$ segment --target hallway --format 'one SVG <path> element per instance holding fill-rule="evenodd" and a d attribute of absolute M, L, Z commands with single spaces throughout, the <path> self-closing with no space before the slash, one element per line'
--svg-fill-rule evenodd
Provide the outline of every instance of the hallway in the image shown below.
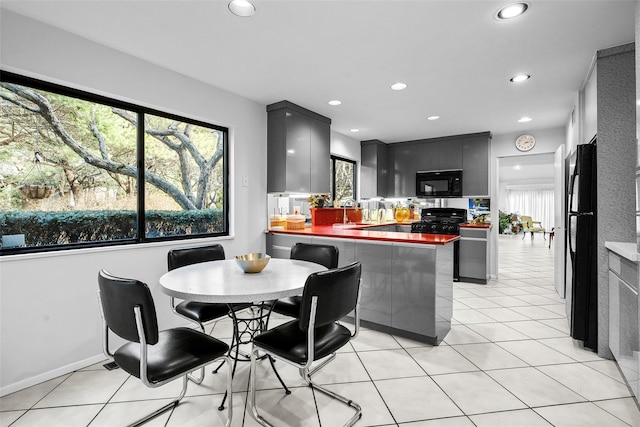
<path fill-rule="evenodd" d="M 615 363 L 582 349 L 569 337 L 563 302 L 557 295 L 553 283 L 553 251 L 539 235 L 533 241 L 516 236 L 500 236 L 500 278 L 485 286 L 468 283 L 454 283 L 454 317 L 452 329 L 441 345 L 436 347 L 365 329 L 357 339 L 316 376 L 318 381 L 358 402 L 364 410 L 359 426 L 445 427 L 552 426 L 560 427 L 609 426 L 640 426 L 640 412 Z M 160 406 L 179 391 L 180 381 L 157 389 L 148 389 L 120 370 L 108 371 L 98 364 L 0 399 L 0 426 L 111 426 L 122 425 Z M 278 369 L 293 392 L 285 397 L 274 376 L 263 363 L 259 368 L 258 404 L 265 416 L 278 425 L 332 427 L 343 424 L 351 415 L 349 410 L 304 386 L 295 369 L 278 362 Z M 151 426 L 198 426 L 223 425 L 222 414 L 216 408 L 223 391 L 220 377 L 208 373 L 202 386 L 190 384 L 187 396 L 178 407 L 147 424 Z M 240 364 L 234 383 L 234 426 L 254 426 L 258 425 L 245 410 L 248 378 L 248 364 Z M 215 337 L 229 337 L 231 329 L 229 321 L 221 321 L 213 328 Z"/>

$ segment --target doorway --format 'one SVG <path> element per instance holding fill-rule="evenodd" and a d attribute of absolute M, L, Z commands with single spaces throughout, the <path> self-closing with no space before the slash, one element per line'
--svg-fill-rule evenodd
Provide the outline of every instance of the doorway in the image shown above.
<path fill-rule="evenodd" d="M 540 221 L 542 226 L 546 231 L 544 236 L 539 232 L 532 238 L 528 235 L 523 239 L 522 230 L 517 230 L 518 234 L 509 236 L 498 234 L 498 239 L 510 238 L 524 245 L 544 246 L 549 251 L 555 253 L 560 242 L 564 247 L 564 238 L 561 242 L 553 241 L 550 232 L 554 230 L 553 240 L 556 239 L 556 229 L 562 231 L 562 203 L 563 185 L 555 178 L 563 173 L 557 171 L 556 156 L 562 158 L 562 153 L 543 153 L 526 155 L 497 157 L 498 196 L 496 201 L 499 211 L 531 216 L 534 221 Z M 504 254 L 498 254 L 498 272 L 503 267 L 500 263 L 507 262 Z M 558 268 L 554 262 L 554 282 L 558 282 L 556 269 L 563 275 L 563 268 Z M 556 288 L 560 297 L 564 298 L 564 279 L 561 290 L 556 283 Z"/>

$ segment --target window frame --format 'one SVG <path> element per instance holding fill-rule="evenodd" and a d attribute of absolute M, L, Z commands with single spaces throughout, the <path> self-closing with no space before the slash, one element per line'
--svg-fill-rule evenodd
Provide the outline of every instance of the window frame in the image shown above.
<path fill-rule="evenodd" d="M 0 256 L 20 254 L 50 252 L 86 248 L 106 247 L 167 241 L 175 241 L 213 237 L 230 237 L 230 203 L 229 180 L 230 173 L 229 156 L 229 128 L 195 119 L 131 103 L 85 91 L 6 71 L 0 69 L 0 81 L 24 86 L 34 89 L 49 92 L 90 102 L 98 103 L 106 106 L 124 109 L 129 111 L 137 116 L 137 123 L 144 123 L 145 114 L 153 115 L 219 131 L 223 136 L 223 177 L 224 201 L 223 205 L 224 215 L 222 232 L 154 237 L 147 237 L 145 231 L 146 218 L 145 203 L 145 135 L 144 126 L 136 126 L 136 165 L 137 169 L 136 182 L 137 197 L 136 202 L 136 238 L 107 241 L 77 242 L 66 244 L 9 248 L 0 248 Z"/>
<path fill-rule="evenodd" d="M 357 170 L 357 161 L 340 156 L 332 155 L 330 157 L 331 184 L 331 199 L 336 201 L 336 161 L 341 161 L 351 163 L 353 167 L 353 199 L 358 201 L 357 188 L 357 181 L 358 177 Z"/>

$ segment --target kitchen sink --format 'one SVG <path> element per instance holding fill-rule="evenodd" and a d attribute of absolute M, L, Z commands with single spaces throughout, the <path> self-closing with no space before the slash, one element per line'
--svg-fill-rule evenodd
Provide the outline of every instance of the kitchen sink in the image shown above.
<path fill-rule="evenodd" d="M 331 226 L 334 228 L 343 229 L 352 229 L 360 227 L 362 227 L 362 224 L 354 223 L 335 223 Z"/>

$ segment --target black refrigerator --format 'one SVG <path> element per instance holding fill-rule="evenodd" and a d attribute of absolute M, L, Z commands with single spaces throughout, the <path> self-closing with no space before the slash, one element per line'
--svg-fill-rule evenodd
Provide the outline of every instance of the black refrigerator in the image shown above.
<path fill-rule="evenodd" d="M 568 248 L 572 270 L 571 289 L 571 316 L 570 333 L 573 338 L 583 341 L 586 348 L 597 350 L 598 329 L 597 306 L 597 254 L 596 157 L 596 142 L 595 138 L 590 143 L 577 146 L 575 164 L 570 176 L 568 188 L 568 216 L 567 220 Z"/>

